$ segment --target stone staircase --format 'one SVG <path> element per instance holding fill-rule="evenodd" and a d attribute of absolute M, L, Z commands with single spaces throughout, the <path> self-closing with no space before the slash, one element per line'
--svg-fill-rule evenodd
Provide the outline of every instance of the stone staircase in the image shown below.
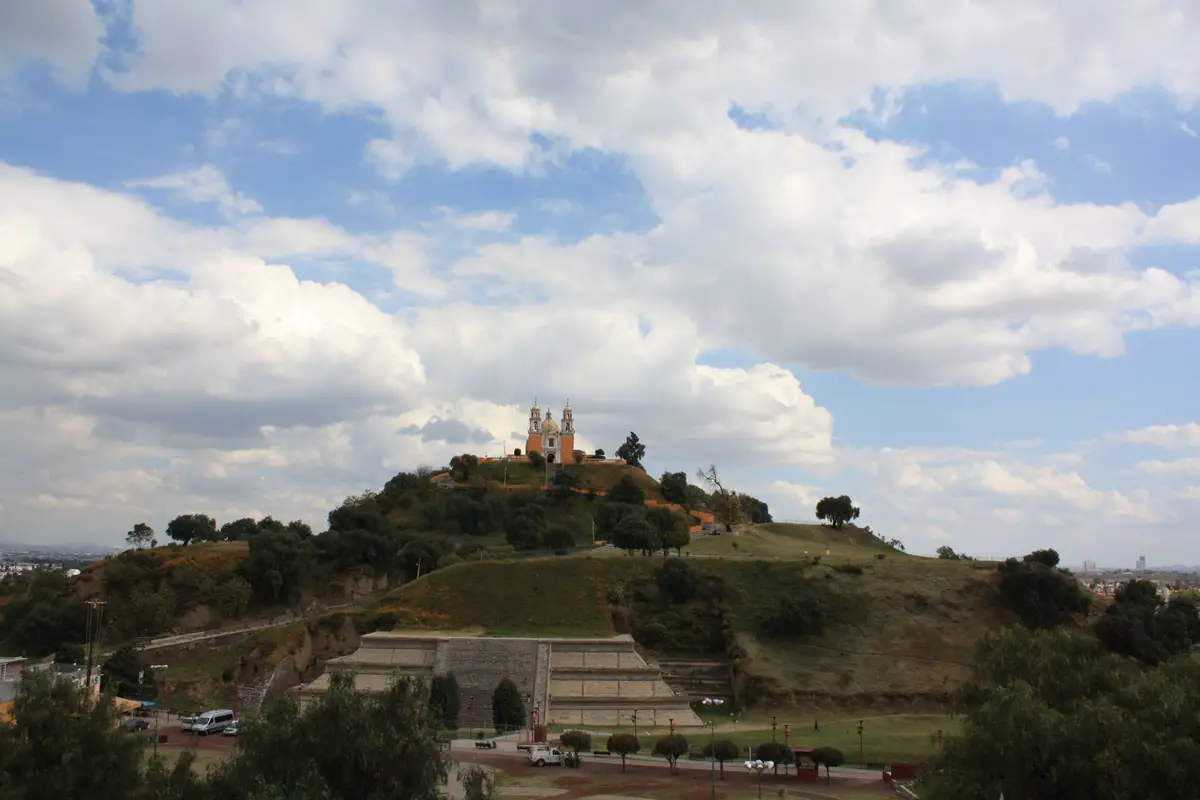
<path fill-rule="evenodd" d="M 463 638 L 447 639 L 440 643 L 439 656 L 448 665 L 452 665 L 460 690 L 461 705 L 459 717 L 459 726 L 489 730 L 493 724 L 492 711 L 492 696 L 498 684 L 506 678 L 511 679 L 520 691 L 530 711 L 536 705 L 540 649 L 538 641 L 533 639 Z"/>
<path fill-rule="evenodd" d="M 657 661 L 664 680 L 674 691 L 687 695 L 690 701 L 697 701 L 707 697 L 721 699 L 731 703 L 734 698 L 731 668 L 728 661 L 716 658 L 662 658 Z"/>

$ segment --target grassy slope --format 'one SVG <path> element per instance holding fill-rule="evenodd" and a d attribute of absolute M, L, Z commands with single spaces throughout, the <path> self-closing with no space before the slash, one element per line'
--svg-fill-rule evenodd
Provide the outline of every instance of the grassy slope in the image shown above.
<path fill-rule="evenodd" d="M 973 645 L 983 633 L 1009 620 L 997 596 L 994 570 L 974 568 L 967 563 L 918 558 L 890 551 L 873 541 L 837 541 L 840 534 L 818 526 L 775 526 L 763 526 L 740 539 L 740 558 L 696 558 L 692 563 L 701 572 L 720 576 L 735 590 L 733 604 L 739 638 L 751 657 L 745 671 L 763 681 L 772 694 L 796 704 L 828 702 L 859 707 L 935 700 L 968 675 Z M 444 629 L 481 627 L 494 634 L 569 635 L 611 635 L 615 632 L 605 603 L 609 590 L 621 583 L 650 578 L 661 559 L 615 555 L 608 557 L 547 558 L 505 563 L 468 563 L 434 573 L 391 594 L 384 606 L 398 613 L 399 625 Z M 836 594 L 842 619 L 821 636 L 799 642 L 760 639 L 753 631 L 754 613 L 775 598 L 790 575 L 800 572 L 823 582 Z M 797 552 L 830 549 L 817 565 L 793 557 Z M 838 572 L 849 564 L 858 564 L 863 574 Z"/>
<path fill-rule="evenodd" d="M 652 498 L 661 498 L 658 482 L 641 469 L 621 464 L 580 464 L 561 467 L 576 474 L 584 488 L 607 492 L 626 475 L 632 476 L 635 482 Z M 511 462 L 507 464 L 507 484 L 511 486 L 543 486 L 546 474 L 544 469 L 534 469 L 529 463 Z M 499 484 L 505 480 L 506 465 L 501 462 L 485 462 L 480 464 L 471 477 L 470 484 L 481 486 L 494 482 Z"/>

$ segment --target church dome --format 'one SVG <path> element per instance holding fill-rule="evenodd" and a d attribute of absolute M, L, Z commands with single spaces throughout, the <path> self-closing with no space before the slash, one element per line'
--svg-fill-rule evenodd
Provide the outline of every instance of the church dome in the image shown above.
<path fill-rule="evenodd" d="M 556 434 L 559 433 L 559 427 L 555 421 L 548 415 L 541 425 L 541 432 L 543 435 L 552 433 Z"/>

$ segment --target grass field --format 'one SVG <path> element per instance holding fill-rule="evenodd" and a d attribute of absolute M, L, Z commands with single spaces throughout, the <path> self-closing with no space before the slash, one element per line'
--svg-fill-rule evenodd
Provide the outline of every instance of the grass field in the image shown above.
<path fill-rule="evenodd" d="M 585 464 L 559 467 L 571 471 L 578 477 L 583 488 L 604 492 L 611 490 L 624 476 L 629 475 L 643 490 L 649 498 L 661 498 L 659 484 L 643 470 L 623 464 Z M 535 469 L 531 464 L 520 462 L 482 462 L 472 473 L 469 484 L 482 486 L 492 483 L 506 483 L 510 486 L 525 486 L 542 487 L 545 481 L 546 469 Z"/>
<path fill-rule="evenodd" d="M 890 548 L 877 538 L 858 529 L 835 530 L 827 526 L 816 524 L 773 523 L 755 526 L 737 536 L 721 535 L 694 536 L 684 552 L 696 555 L 798 559 L 818 557 L 860 562 L 878 558 L 878 554 L 884 554 L 886 559 L 900 560 L 916 558 Z"/>

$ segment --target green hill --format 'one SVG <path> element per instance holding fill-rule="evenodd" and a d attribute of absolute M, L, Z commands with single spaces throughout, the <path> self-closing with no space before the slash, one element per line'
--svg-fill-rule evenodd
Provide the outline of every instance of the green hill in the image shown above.
<path fill-rule="evenodd" d="M 968 673 L 971 654 L 978 637 L 1011 619 L 998 594 L 994 569 L 961 562 L 917 558 L 891 552 L 851 531 L 850 541 L 837 541 L 842 533 L 813 526 L 762 526 L 737 539 L 754 547 L 777 549 L 767 558 L 682 558 L 700 578 L 696 597 L 684 603 L 666 602 L 656 583 L 657 570 L 670 558 L 625 555 L 541 558 L 505 563 L 466 563 L 442 570 L 390 593 L 377 607 L 400 627 L 479 630 L 498 635 L 590 636 L 629 633 L 651 651 L 664 655 L 732 655 L 745 701 L 866 707 L 939 705 Z M 798 636 L 776 634 L 766 624 L 783 597 L 821 605 L 825 618 L 821 631 Z M 798 549 L 824 543 L 834 554 L 800 560 L 786 558 L 785 545 L 794 542 Z"/>

